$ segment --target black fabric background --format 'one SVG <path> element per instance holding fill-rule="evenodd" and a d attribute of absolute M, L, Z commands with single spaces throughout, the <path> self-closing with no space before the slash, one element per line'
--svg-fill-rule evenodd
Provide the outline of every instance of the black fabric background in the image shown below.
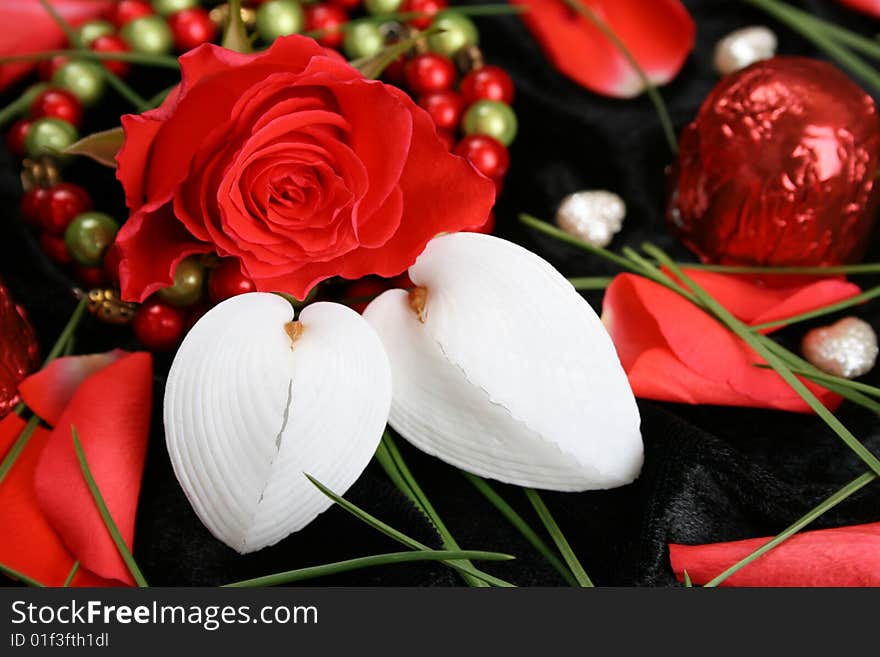
<path fill-rule="evenodd" d="M 637 482 L 614 491 L 543 495 L 590 575 L 598 585 L 676 585 L 668 563 L 667 542 L 701 543 L 775 534 L 838 487 L 864 470 L 857 458 L 815 417 L 760 410 L 689 406 L 640 401 L 647 462 Z M 549 219 L 563 195 L 580 189 L 605 188 L 621 193 L 628 205 L 628 219 L 612 247 L 637 246 L 647 238 L 685 259 L 690 255 L 665 232 L 663 219 L 664 167 L 671 161 L 655 113 L 647 100 L 619 101 L 598 97 L 565 79 L 547 64 L 524 26 L 514 17 L 478 19 L 486 60 L 504 66 L 515 78 L 520 132 L 512 151 L 513 165 L 497 209 L 499 234 L 535 250 L 570 276 L 616 274 L 609 264 L 526 230 L 515 219 L 522 210 Z M 213 585 L 263 574 L 401 548 L 337 508 L 331 508 L 310 526 L 269 549 L 243 558 L 212 538 L 195 517 L 173 475 L 165 450 L 159 404 L 170 356 L 156 358 L 155 412 L 137 524 L 135 555 L 151 585 Z M 485 568 L 520 585 L 560 585 L 561 580 L 455 470 L 400 443 L 417 478 L 463 548 L 502 550 L 517 555 L 517 561 Z M 53 342 L 74 306 L 69 280 L 47 261 L 19 219 L 17 172 L 4 152 L 0 157 L 0 273 L 30 313 L 45 349 Z M 678 131 L 690 120 L 717 79 L 710 65 L 714 42 L 732 29 L 754 23 L 771 24 L 780 36 L 780 53 L 817 55 L 808 43 L 737 0 L 684 0 L 698 25 L 697 48 L 676 80 L 662 91 Z M 347 497 L 397 528 L 437 547 L 440 542 L 428 523 L 391 484 L 378 466 L 371 464 Z M 458 576 L 440 564 L 413 564 L 361 571 L 313 582 L 326 585 L 459 585 Z M 812 525 L 821 527 L 880 520 L 880 486 L 868 487 Z M 68 177 L 90 185 L 99 208 L 122 215 L 121 194 L 107 171 L 78 160 Z M 79 333 L 78 353 L 136 345 L 129 332 L 88 321 Z M 832 0 L 812 0 L 798 5 L 869 35 L 877 31 L 880 23 L 838 7 Z M 876 453 L 880 453 L 880 427 L 872 414 L 845 403 L 839 417 Z M 539 524 L 519 489 L 499 485 L 495 487 L 538 528 Z M 124 107 L 110 100 L 84 131 L 109 127 Z M 135 79 L 145 93 L 168 82 L 148 76 Z M 878 327 L 880 312 L 876 303 L 857 312 Z M 779 334 L 793 347 L 808 324 Z M 875 239 L 867 259 L 877 261 L 880 251 Z M 602 294 L 587 296 L 598 311 Z M 862 278 L 864 287 L 878 282 Z"/>

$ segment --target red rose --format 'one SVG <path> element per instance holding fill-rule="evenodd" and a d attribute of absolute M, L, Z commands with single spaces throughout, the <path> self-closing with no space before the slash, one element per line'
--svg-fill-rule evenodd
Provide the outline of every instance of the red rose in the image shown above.
<path fill-rule="evenodd" d="M 124 186 L 131 215 L 119 234 L 121 291 L 126 299 L 140 300 L 172 282 L 175 265 L 189 254 L 211 252 L 235 258 L 260 291 L 286 291 L 301 299 L 320 281 L 336 275 L 354 279 L 371 273 L 389 278 L 407 269 L 435 234 L 476 227 L 484 222 L 494 202 L 494 186 L 465 160 L 446 151 L 428 115 L 399 89 L 364 78 L 361 73 L 308 38 L 294 36 L 278 39 L 271 48 L 258 54 L 244 55 L 206 44 L 181 57 L 182 83 L 160 108 L 140 116 L 123 116 L 126 141 L 118 156 L 118 177 Z"/>

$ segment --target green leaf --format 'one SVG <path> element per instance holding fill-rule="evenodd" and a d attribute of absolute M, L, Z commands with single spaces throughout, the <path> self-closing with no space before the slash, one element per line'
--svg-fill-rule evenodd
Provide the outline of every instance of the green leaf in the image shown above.
<path fill-rule="evenodd" d="M 322 565 L 303 568 L 223 585 L 227 587 L 236 587 L 243 588 L 273 586 L 321 577 L 371 567 L 402 563 L 426 561 L 478 560 L 503 561 L 513 559 L 510 555 L 492 552 L 470 550 L 462 551 L 426 550 L 420 551 L 395 552 L 351 559 Z"/>
<path fill-rule="evenodd" d="M 76 561 L 73 565 L 63 584 L 63 587 L 69 587 L 80 568 L 80 562 Z"/>
<path fill-rule="evenodd" d="M 124 132 L 121 126 L 86 136 L 68 147 L 64 152 L 69 154 L 86 156 L 107 167 L 116 168 L 117 164 L 115 159 L 124 142 Z"/>
<path fill-rule="evenodd" d="M 0 573 L 17 580 L 20 581 L 28 586 L 42 588 L 46 587 L 46 585 L 15 570 L 3 564 L 0 564 Z"/>
<path fill-rule="evenodd" d="M 802 313 L 785 318 L 751 326 L 751 330 L 758 331 L 769 328 L 773 328 L 792 324 L 813 319 L 840 311 L 850 307 L 864 303 L 880 296 L 880 286 L 876 286 L 859 294 L 839 302 L 833 303 L 814 310 Z"/>
<path fill-rule="evenodd" d="M 72 439 L 82 473 L 105 525 L 119 553 L 139 587 L 147 587 L 148 585 L 119 531 L 108 509 L 96 482 L 93 477 L 75 427 L 71 426 Z"/>
<path fill-rule="evenodd" d="M 226 27 L 222 42 L 222 46 L 230 50 L 246 54 L 252 52 L 251 42 L 248 37 L 246 29 L 241 17 L 241 0 L 232 0 L 228 3 L 229 13 L 229 21 Z"/>
<path fill-rule="evenodd" d="M 536 490 L 529 488 L 523 488 L 524 492 L 542 521 L 546 529 L 553 539 L 576 580 L 581 587 L 593 587 L 594 585 L 577 558 L 564 535 L 547 507 Z"/>
<path fill-rule="evenodd" d="M 424 551 L 432 551 L 430 547 L 412 538 L 393 528 L 329 489 L 306 472 L 305 476 L 325 495 L 341 507 L 366 524 L 413 550 Z M 450 567 L 483 580 L 492 585 L 502 587 L 513 587 L 510 583 L 478 570 L 462 561 L 455 560 L 443 562 Z"/>
<path fill-rule="evenodd" d="M 570 586 L 578 586 L 578 582 L 569 570 L 553 551 L 513 508 L 494 490 L 488 482 L 477 476 L 464 471 L 459 471 L 511 524 L 551 565 Z"/>

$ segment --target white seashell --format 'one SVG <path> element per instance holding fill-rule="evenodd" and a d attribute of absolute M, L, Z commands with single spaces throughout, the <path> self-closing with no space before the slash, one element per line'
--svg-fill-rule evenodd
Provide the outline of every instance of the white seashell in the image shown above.
<path fill-rule="evenodd" d="M 823 371 L 838 377 L 855 378 L 864 375 L 873 369 L 878 355 L 878 342 L 876 333 L 870 324 L 855 317 L 846 317 L 829 326 L 813 329 L 806 334 L 802 342 L 802 352 L 808 361 Z"/>
<path fill-rule="evenodd" d="M 778 42 L 775 32 L 764 26 L 749 26 L 732 32 L 720 40 L 716 45 L 714 53 L 714 65 L 717 72 L 721 75 L 727 75 L 740 70 L 756 62 L 772 58 L 776 53 Z"/>
<path fill-rule="evenodd" d="M 468 472 L 514 484 L 565 491 L 607 488 L 626 484 L 637 478 L 644 458 L 637 406 L 611 340 L 594 311 L 563 277 L 544 260 L 515 244 L 487 235 L 462 233 L 440 236 L 431 241 L 408 274 L 419 287 L 415 293 L 392 289 L 373 301 L 364 314 L 381 338 L 390 359 L 394 391 L 389 422 L 399 433 L 422 450 Z"/>
<path fill-rule="evenodd" d="M 280 295 L 252 293 L 230 298 L 206 313 L 187 335 L 174 360 L 165 390 L 164 417 L 168 452 L 179 482 L 198 516 L 213 535 L 240 553 L 252 552 L 275 543 L 302 528 L 332 504 L 302 473 L 311 474 L 341 495 L 355 482 L 374 454 L 386 424 L 391 398 L 390 368 L 379 338 L 360 315 L 343 305 L 317 302 L 303 309 L 298 324 L 292 323 L 294 309 Z"/>
<path fill-rule="evenodd" d="M 626 207 L 622 198 L 615 193 L 603 190 L 589 190 L 572 193 L 564 198 L 556 212 L 556 222 L 563 231 L 579 239 L 595 246 L 604 247 L 610 244 L 615 234 L 621 230 L 626 213 Z"/>

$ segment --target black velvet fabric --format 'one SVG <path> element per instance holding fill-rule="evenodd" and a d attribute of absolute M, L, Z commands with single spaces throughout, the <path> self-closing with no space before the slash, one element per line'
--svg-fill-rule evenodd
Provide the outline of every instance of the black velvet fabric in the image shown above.
<path fill-rule="evenodd" d="M 593 580 L 600 585 L 675 586 L 668 560 L 668 542 L 701 543 L 775 534 L 865 467 L 816 417 L 761 410 L 639 402 L 647 457 L 643 473 L 634 484 L 615 490 L 572 494 L 545 493 L 544 498 Z M 541 254 L 568 275 L 612 275 L 614 266 L 524 229 L 515 218 L 522 210 L 550 220 L 561 197 L 578 189 L 606 188 L 624 196 L 629 215 L 614 248 L 651 240 L 683 259 L 692 257 L 666 233 L 663 219 L 664 169 L 671 159 L 655 114 L 647 99 L 623 101 L 602 98 L 578 87 L 548 65 L 525 27 L 514 16 L 478 19 L 486 60 L 504 66 L 515 78 L 520 132 L 512 151 L 512 168 L 497 208 L 498 233 Z M 211 537 L 194 515 L 172 473 L 163 441 L 160 403 L 170 356 L 156 357 L 155 412 L 137 524 L 135 555 L 150 583 L 158 585 L 214 585 L 263 574 L 401 548 L 339 509 L 332 508 L 306 529 L 257 554 L 241 557 Z M 517 561 L 484 566 L 486 570 L 520 585 L 561 585 L 561 579 L 458 472 L 401 442 L 402 452 L 424 489 L 462 547 L 515 553 Z M 17 210 L 17 173 L 5 154 L 0 165 L 0 273 L 29 311 L 44 347 L 52 343 L 74 306 L 69 279 L 48 262 L 23 226 Z M 697 47 L 679 77 L 662 91 L 679 131 L 693 116 L 717 78 L 711 68 L 711 51 L 717 40 L 732 29 L 755 23 L 771 24 L 780 36 L 780 53 L 818 55 L 805 41 L 738 0 L 685 0 L 698 26 Z M 373 464 L 349 492 L 350 499 L 397 528 L 433 546 L 441 545 L 432 527 Z M 440 564 L 413 564 L 365 570 L 313 582 L 328 585 L 459 585 L 458 575 Z M 880 520 L 880 487 L 871 485 L 813 523 L 818 528 Z M 107 170 L 77 161 L 70 177 L 89 183 L 99 207 L 121 214 L 121 195 Z M 78 335 L 78 352 L 137 346 L 127 331 L 88 321 Z M 880 453 L 877 417 L 847 403 L 838 416 L 874 453 Z M 870 35 L 878 25 L 827 0 L 798 3 L 815 13 Z M 495 488 L 537 528 L 541 526 L 519 489 L 498 484 Z M 112 101 L 88 128 L 108 127 L 123 107 Z M 789 328 L 779 337 L 792 347 L 810 324 Z M 876 303 L 859 308 L 856 314 L 878 325 L 880 314 Z M 161 87 L 162 79 L 137 78 L 137 85 Z M 877 260 L 880 253 L 875 239 L 867 259 Z M 587 296 L 598 311 L 601 293 Z M 872 374 L 865 379 L 876 384 L 880 376 Z"/>

